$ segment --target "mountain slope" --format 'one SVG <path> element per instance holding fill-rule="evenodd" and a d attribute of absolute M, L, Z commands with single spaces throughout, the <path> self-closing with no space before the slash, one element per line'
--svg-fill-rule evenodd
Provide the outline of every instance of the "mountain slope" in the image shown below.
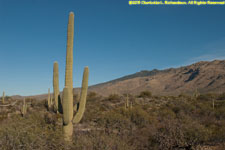
<path fill-rule="evenodd" d="M 154 94 L 165 95 L 176 95 L 181 93 L 192 94 L 196 89 L 202 93 L 212 92 L 219 93 L 225 92 L 225 60 L 215 60 L 210 62 L 206 61 L 202 61 L 191 65 L 177 68 L 171 68 L 163 70 L 159 70 L 155 69 L 151 71 L 147 71 L 147 70 L 139 72 L 129 75 L 110 81 L 91 86 L 89 87 L 88 92 L 92 91 L 104 96 L 108 96 L 110 94 L 123 94 L 125 93 L 138 94 L 142 91 L 146 90 L 150 91 Z M 27 98 L 43 99 L 47 99 L 47 94 L 40 94 L 42 95 L 27 96 Z M 22 99 L 25 97 L 17 95 L 11 97 L 17 99 Z M 80 89 L 76 88 L 74 93 L 78 93 Z"/>
<path fill-rule="evenodd" d="M 183 93 L 191 93 L 197 89 L 202 93 L 211 92 L 217 92 L 215 93 L 225 92 L 225 60 L 215 60 L 210 62 L 204 61 L 199 62 L 191 65 L 178 68 L 172 68 L 164 70 L 143 71 L 130 75 L 114 80 L 108 82 L 95 85 L 89 87 L 89 91 L 93 91 L 105 96 L 111 94 L 115 93 L 119 94 L 128 93 L 137 94 L 142 91 L 147 90 L 151 91 L 154 94 L 158 94 L 162 95 L 171 94 L 171 95 Z"/>

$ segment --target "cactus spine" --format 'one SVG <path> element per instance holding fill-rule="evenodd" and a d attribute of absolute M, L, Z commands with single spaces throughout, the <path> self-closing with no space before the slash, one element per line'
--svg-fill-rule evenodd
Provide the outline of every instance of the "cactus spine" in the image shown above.
<path fill-rule="evenodd" d="M 65 86 L 63 90 L 63 98 L 62 102 L 63 112 L 63 132 L 65 141 L 70 141 L 72 140 L 73 128 L 73 123 L 79 123 L 83 115 L 85 108 L 87 92 L 88 84 L 88 79 L 89 71 L 88 67 L 85 67 L 83 77 L 81 93 L 79 104 L 79 107 L 76 115 L 74 117 L 73 114 L 73 87 L 73 49 L 74 29 L 74 13 L 70 11 L 68 24 L 67 39 L 67 48 L 66 63 L 65 82 Z"/>
<path fill-rule="evenodd" d="M 22 104 L 21 112 L 22 116 L 25 116 L 27 112 L 27 108 L 26 99 L 24 97 L 23 102 L 23 106 Z"/>
<path fill-rule="evenodd" d="M 59 77 L 58 66 L 58 62 L 54 62 L 53 71 L 53 82 L 54 96 L 54 109 L 57 113 L 58 111 L 58 107 L 59 93 Z"/>
<path fill-rule="evenodd" d="M 5 96 L 5 92 L 3 92 L 2 100 L 2 104 L 6 103 L 5 102 L 4 100 Z"/>

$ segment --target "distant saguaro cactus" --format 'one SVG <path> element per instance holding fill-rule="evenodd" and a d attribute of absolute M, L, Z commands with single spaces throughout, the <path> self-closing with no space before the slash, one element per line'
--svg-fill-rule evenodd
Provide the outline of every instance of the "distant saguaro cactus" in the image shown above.
<path fill-rule="evenodd" d="M 193 96 L 196 100 L 200 94 L 197 88 L 196 88 L 193 94 Z"/>
<path fill-rule="evenodd" d="M 25 116 L 27 112 L 27 108 L 26 99 L 24 97 L 23 102 L 23 106 L 22 104 L 21 112 L 22 116 Z"/>
<path fill-rule="evenodd" d="M 6 103 L 5 102 L 4 100 L 5 96 L 5 92 L 3 92 L 2 100 L 2 104 Z"/>
<path fill-rule="evenodd" d="M 54 96 L 54 109 L 57 114 L 58 110 L 59 105 L 58 107 L 59 104 L 58 103 L 59 99 L 60 101 L 59 97 L 60 99 L 59 92 L 59 75 L 58 66 L 58 62 L 54 62 L 53 71 L 53 82 Z"/>
<path fill-rule="evenodd" d="M 125 109 L 129 108 L 129 98 L 127 93 L 125 103 Z"/>
<path fill-rule="evenodd" d="M 69 17 L 67 35 L 67 50 L 66 59 L 65 80 L 65 86 L 63 90 L 62 102 L 63 123 L 63 132 L 65 141 L 71 142 L 70 141 L 72 140 L 73 128 L 73 123 L 79 123 L 83 116 L 85 109 L 87 93 L 88 85 L 89 68 L 87 67 L 84 68 L 83 78 L 81 92 L 80 99 L 78 104 L 76 104 L 75 108 L 77 108 L 77 112 L 75 116 L 73 115 L 74 111 L 73 100 L 73 49 L 74 29 L 74 13 L 70 11 Z M 61 100 L 58 100 L 57 97 L 60 98 L 59 94 L 59 90 L 58 85 L 59 87 L 58 80 L 58 64 L 56 61 L 54 64 L 54 69 L 53 81 L 54 91 L 55 103 L 59 111 L 60 105 L 56 102 L 61 102 Z"/>
<path fill-rule="evenodd" d="M 50 88 L 48 90 L 48 99 L 47 100 L 48 110 L 50 110 L 52 105 L 51 99 Z"/>
<path fill-rule="evenodd" d="M 125 109 L 132 109 L 133 105 L 132 107 L 132 102 L 129 101 L 129 98 L 128 93 L 125 100 Z"/>

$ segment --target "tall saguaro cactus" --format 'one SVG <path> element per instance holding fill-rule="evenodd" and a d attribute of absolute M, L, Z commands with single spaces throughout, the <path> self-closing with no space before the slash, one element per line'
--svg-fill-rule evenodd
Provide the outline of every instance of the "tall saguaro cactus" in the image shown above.
<path fill-rule="evenodd" d="M 66 59 L 65 86 L 63 90 L 62 109 L 63 107 L 63 132 L 65 141 L 70 141 L 72 140 L 73 128 L 73 123 L 79 123 L 83 116 L 85 110 L 86 100 L 88 85 L 88 81 L 89 71 L 88 67 L 85 67 L 83 75 L 83 78 L 81 92 L 80 100 L 77 108 L 78 108 L 77 112 L 75 116 L 73 115 L 74 111 L 73 100 L 73 49 L 74 29 L 74 13 L 70 11 L 68 24 L 67 39 L 67 50 Z"/>
<path fill-rule="evenodd" d="M 3 92 L 2 100 L 2 104 L 6 103 L 5 102 L 4 100 L 5 96 L 5 92 Z"/>

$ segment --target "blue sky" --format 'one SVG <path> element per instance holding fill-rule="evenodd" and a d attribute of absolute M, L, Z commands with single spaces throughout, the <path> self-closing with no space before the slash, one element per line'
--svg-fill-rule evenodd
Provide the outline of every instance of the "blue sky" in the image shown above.
<path fill-rule="evenodd" d="M 225 6 L 128 6 L 128 0 L 86 0 L 84 1 L 72 0 L 0 0 L 0 66 L 1 70 L 0 75 L 0 93 L 4 90 L 7 95 L 31 95 L 47 93 L 48 88 L 52 88 L 53 62 L 57 60 L 59 64 L 60 86 L 61 91 L 64 85 L 66 46 L 66 36 L 68 15 L 71 10 L 75 13 L 75 30 L 74 53 L 74 87 L 80 86 L 82 78 L 83 68 L 88 65 L 90 69 L 90 74 L 89 85 L 95 84 L 107 81 L 143 70 L 162 69 L 190 64 L 202 60 L 225 59 Z"/>

